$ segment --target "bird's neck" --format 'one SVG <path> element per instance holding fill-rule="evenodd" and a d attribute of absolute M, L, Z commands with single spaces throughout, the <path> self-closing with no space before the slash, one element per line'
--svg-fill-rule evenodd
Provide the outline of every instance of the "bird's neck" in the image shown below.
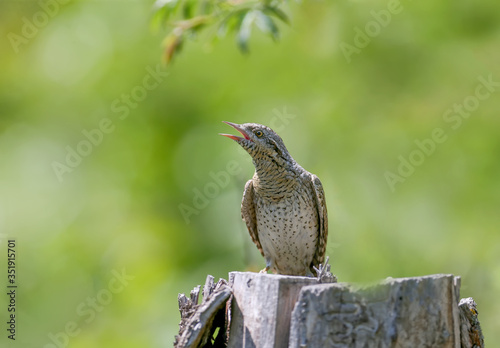
<path fill-rule="evenodd" d="M 264 191 L 269 193 L 281 191 L 284 185 L 288 186 L 297 178 L 296 171 L 294 168 L 294 162 L 267 157 L 252 160 L 255 167 L 255 173 L 253 179 L 255 188 L 259 191 Z"/>

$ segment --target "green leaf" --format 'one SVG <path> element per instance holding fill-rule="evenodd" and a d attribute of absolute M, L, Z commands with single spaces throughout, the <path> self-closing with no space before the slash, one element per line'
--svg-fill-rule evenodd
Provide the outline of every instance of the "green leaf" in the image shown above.
<path fill-rule="evenodd" d="M 287 24 L 290 24 L 290 21 L 287 14 L 283 11 L 277 7 L 271 6 L 265 6 L 263 10 L 266 13 L 272 15 L 277 18 L 278 18 L 282 21 Z"/>
<path fill-rule="evenodd" d="M 214 12 L 214 4 L 209 0 L 200 0 L 199 13 L 206 15 Z"/>
<path fill-rule="evenodd" d="M 179 4 L 179 0 L 157 0 L 153 5 L 153 10 L 156 11 L 160 9 L 175 10 Z"/>
<path fill-rule="evenodd" d="M 182 14 L 184 19 L 189 19 L 193 17 L 196 5 L 198 4 L 198 0 L 184 0 L 183 3 L 182 10 Z"/>
<path fill-rule="evenodd" d="M 260 11 L 256 11 L 256 19 L 255 21 L 258 28 L 265 33 L 267 33 L 271 35 L 271 36 L 274 40 L 278 40 L 279 38 L 279 30 L 278 28 L 272 19 L 272 18 Z"/>
<path fill-rule="evenodd" d="M 249 52 L 248 44 L 251 34 L 251 27 L 255 20 L 257 15 L 256 11 L 248 11 L 244 17 L 241 23 L 237 36 L 237 42 L 240 49 L 244 54 Z"/>
<path fill-rule="evenodd" d="M 152 9 L 154 13 L 151 20 L 151 29 L 157 30 L 163 26 L 168 21 L 170 17 L 174 15 L 178 8 L 179 0 L 157 0 L 154 4 Z"/>
<path fill-rule="evenodd" d="M 220 21 L 217 33 L 218 37 L 223 37 L 229 32 L 238 31 L 245 16 L 245 14 L 250 10 L 245 8 L 240 10 L 232 11 L 228 14 Z"/>

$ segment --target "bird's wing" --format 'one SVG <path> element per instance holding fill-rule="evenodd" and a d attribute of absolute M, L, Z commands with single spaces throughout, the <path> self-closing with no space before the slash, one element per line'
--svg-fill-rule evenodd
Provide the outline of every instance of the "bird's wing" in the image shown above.
<path fill-rule="evenodd" d="M 317 267 L 320 263 L 322 264 L 324 260 L 325 256 L 326 246 L 328 234 L 328 219 L 326 203 L 323 187 L 319 179 L 315 174 L 311 174 L 309 182 L 313 191 L 318 214 L 319 224 L 319 232 L 318 241 L 315 253 L 313 259 L 313 265 Z"/>
<path fill-rule="evenodd" d="M 254 193 L 253 182 L 254 181 L 250 180 L 246 183 L 241 206 L 241 210 L 242 218 L 245 222 L 252 240 L 256 245 L 263 257 L 264 253 L 258 236 L 256 216 L 254 200 Z"/>

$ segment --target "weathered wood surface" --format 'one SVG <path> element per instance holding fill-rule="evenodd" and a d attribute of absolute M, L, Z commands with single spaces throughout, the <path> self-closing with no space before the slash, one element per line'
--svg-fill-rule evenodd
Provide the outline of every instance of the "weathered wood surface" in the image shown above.
<path fill-rule="evenodd" d="M 216 327 L 225 326 L 225 309 L 226 303 L 231 294 L 231 289 L 227 286 L 227 282 L 222 279 L 215 285 L 213 276 L 208 275 L 202 292 L 203 296 L 201 304 L 198 304 L 200 286 L 195 287 L 191 292 L 189 300 L 184 294 L 179 294 L 178 301 L 181 318 L 179 335 L 175 337 L 174 347 L 178 348 L 195 347 L 202 347 L 221 346 L 225 345 L 225 329 L 221 334 L 220 338 L 214 345 L 211 340 Z"/>
<path fill-rule="evenodd" d="M 462 347 L 484 347 L 484 339 L 478 318 L 477 304 L 475 302 L 471 297 L 467 298 L 461 299 L 459 303 L 461 328 L 461 339 Z"/>
<path fill-rule="evenodd" d="M 388 279 L 377 285 L 363 288 L 357 288 L 341 283 L 304 287 L 293 313 L 291 323 L 290 348 L 306 347 L 427 347 L 460 348 L 460 320 L 458 304 L 459 296 L 459 278 L 449 275 L 435 275 L 426 277 L 393 279 Z"/>
<path fill-rule="evenodd" d="M 196 300 L 179 295 L 179 306 L 181 310 L 181 333 L 176 338 L 176 348 L 199 347 L 290 347 L 294 348 L 303 347 L 386 347 L 403 348 L 407 347 L 480 348 L 484 345 L 475 302 L 470 297 L 459 302 L 460 278 L 452 275 L 436 275 L 412 278 L 387 279 L 377 284 L 365 287 L 353 286 L 345 283 L 319 284 L 316 278 L 298 277 L 252 273 L 231 272 L 228 285 L 222 279 L 217 286 L 213 286 L 213 277 L 207 279 L 202 304 L 196 305 L 199 287 L 194 290 Z"/>
<path fill-rule="evenodd" d="M 228 347 L 241 348 L 266 347 L 287 347 L 289 334 L 291 313 L 298 298 L 300 290 L 304 286 L 318 283 L 317 278 L 275 275 L 254 273 L 231 272 L 229 276 L 229 284 L 234 292 L 231 307 L 231 325 L 229 330 L 230 334 Z"/>

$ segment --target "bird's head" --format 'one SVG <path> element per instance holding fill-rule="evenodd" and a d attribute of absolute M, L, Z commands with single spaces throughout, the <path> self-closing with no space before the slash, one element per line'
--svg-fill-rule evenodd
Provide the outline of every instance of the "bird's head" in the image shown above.
<path fill-rule="evenodd" d="M 286 162 L 293 162 L 293 160 L 289 154 L 280 136 L 274 132 L 271 128 L 260 124 L 252 123 L 237 124 L 224 121 L 224 122 L 239 131 L 243 137 L 227 134 L 219 134 L 234 140 L 242 146 L 251 156 L 255 162 L 271 160 L 273 160 L 282 166 Z"/>

